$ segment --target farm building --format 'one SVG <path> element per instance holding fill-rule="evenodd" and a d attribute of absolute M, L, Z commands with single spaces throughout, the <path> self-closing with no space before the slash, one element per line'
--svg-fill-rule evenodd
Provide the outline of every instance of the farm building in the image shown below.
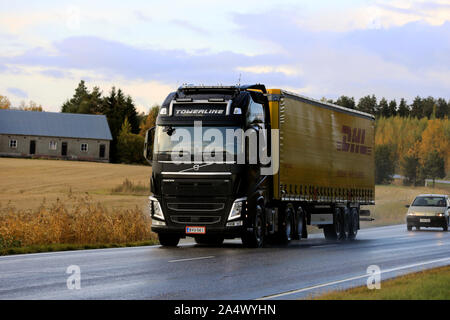
<path fill-rule="evenodd" d="M 0 109 L 0 156 L 9 157 L 22 157 L 79 160 L 108 162 L 110 143 L 112 137 L 105 115 L 72 114 L 68 113 L 38 112 Z"/>

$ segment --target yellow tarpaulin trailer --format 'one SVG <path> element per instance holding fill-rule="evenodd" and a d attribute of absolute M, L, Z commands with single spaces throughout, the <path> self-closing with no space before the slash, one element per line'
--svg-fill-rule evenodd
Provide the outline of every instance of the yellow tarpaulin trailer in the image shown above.
<path fill-rule="evenodd" d="M 335 202 L 356 202 L 360 204 L 374 204 L 374 117 L 369 114 L 312 99 L 280 89 L 268 89 L 268 95 L 272 129 L 279 129 L 279 172 L 274 177 L 273 181 L 274 199 L 294 201 Z"/>

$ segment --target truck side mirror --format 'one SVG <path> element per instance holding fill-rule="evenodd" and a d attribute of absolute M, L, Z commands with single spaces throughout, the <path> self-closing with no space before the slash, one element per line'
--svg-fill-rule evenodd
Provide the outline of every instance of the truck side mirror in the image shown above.
<path fill-rule="evenodd" d="M 409 208 L 411 206 L 409 205 L 405 205 L 406 208 Z"/>
<path fill-rule="evenodd" d="M 155 127 L 153 127 L 148 130 L 147 131 L 145 135 L 144 150 L 144 156 L 147 161 L 150 165 L 151 166 L 152 165 L 153 155 L 153 151 L 154 133 Z"/>

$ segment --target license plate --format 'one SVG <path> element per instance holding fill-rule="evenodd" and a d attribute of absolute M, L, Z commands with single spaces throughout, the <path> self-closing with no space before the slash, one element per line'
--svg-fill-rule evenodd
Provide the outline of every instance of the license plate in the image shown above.
<path fill-rule="evenodd" d="M 206 232 L 206 227 L 202 226 L 186 226 L 186 234 L 205 234 Z"/>
<path fill-rule="evenodd" d="M 420 222 L 427 223 L 428 223 L 432 220 L 428 219 L 420 219 Z"/>

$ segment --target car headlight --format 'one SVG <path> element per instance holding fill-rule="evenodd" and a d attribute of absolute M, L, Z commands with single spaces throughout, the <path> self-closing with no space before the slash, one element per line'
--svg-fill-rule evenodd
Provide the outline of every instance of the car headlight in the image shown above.
<path fill-rule="evenodd" d="M 437 216 L 440 217 L 444 216 L 444 213 L 438 213 Z"/>
<path fill-rule="evenodd" d="M 408 212 L 407 215 L 409 216 L 413 216 L 416 214 L 413 212 Z"/>
<path fill-rule="evenodd" d="M 244 205 L 243 207 L 244 202 L 248 199 L 245 197 L 244 198 L 240 198 L 235 200 L 233 204 L 228 217 L 228 221 L 240 218 L 243 210 Z"/>
<path fill-rule="evenodd" d="M 149 198 L 150 202 L 150 206 L 151 214 L 152 218 L 156 218 L 160 219 L 164 221 L 165 219 L 159 201 L 155 198 L 151 196 Z"/>

